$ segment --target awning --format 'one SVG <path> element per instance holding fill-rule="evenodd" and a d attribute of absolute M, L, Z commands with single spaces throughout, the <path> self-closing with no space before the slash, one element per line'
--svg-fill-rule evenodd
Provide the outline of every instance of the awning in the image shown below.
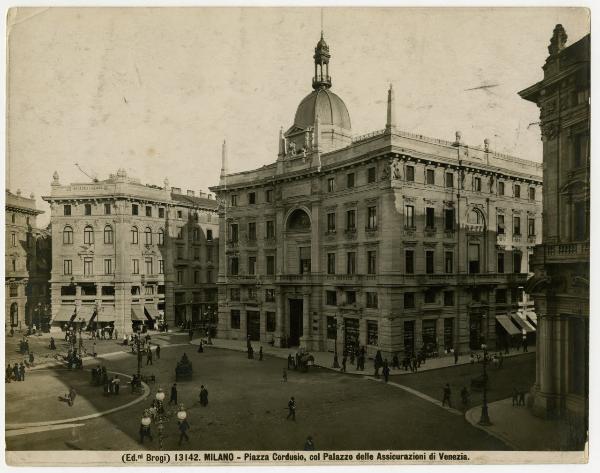
<path fill-rule="evenodd" d="M 517 335 L 521 334 L 521 331 L 514 325 L 506 314 L 501 314 L 496 316 L 496 319 L 509 335 Z"/>
<path fill-rule="evenodd" d="M 527 319 L 532 323 L 532 326 L 536 327 L 537 325 L 537 315 L 536 313 L 531 311 L 527 311 L 526 314 Z"/>
<path fill-rule="evenodd" d="M 144 306 L 146 314 L 150 318 L 156 320 L 160 318 L 158 311 L 155 305 L 153 304 L 147 304 Z"/>
<path fill-rule="evenodd" d="M 534 328 L 522 318 L 518 315 L 514 315 L 516 316 L 512 316 L 512 320 L 519 326 L 528 333 L 535 332 L 535 328 Z"/>
<path fill-rule="evenodd" d="M 134 321 L 145 321 L 146 319 L 144 312 L 143 306 L 139 305 L 132 305 L 131 308 L 131 320 Z"/>
<path fill-rule="evenodd" d="M 97 322 L 103 322 L 105 323 L 110 322 L 114 322 L 115 320 L 116 315 L 115 308 L 114 306 L 110 306 L 106 305 L 108 306 L 102 306 L 100 309 L 96 319 Z"/>
<path fill-rule="evenodd" d="M 59 309 L 59 311 L 52 321 L 55 322 L 69 322 L 75 313 L 75 305 L 62 305 Z"/>
<path fill-rule="evenodd" d="M 93 305 L 81 305 L 77 311 L 77 314 L 75 318 L 74 322 L 78 322 L 82 319 L 87 323 L 89 323 L 95 310 L 95 306 Z"/>

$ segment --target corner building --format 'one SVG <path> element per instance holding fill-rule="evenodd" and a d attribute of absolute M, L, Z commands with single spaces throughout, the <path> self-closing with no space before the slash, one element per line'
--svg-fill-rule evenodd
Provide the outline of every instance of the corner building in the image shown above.
<path fill-rule="evenodd" d="M 219 274 L 219 336 L 243 340 L 248 337 L 278 346 L 302 346 L 309 350 L 332 351 L 366 346 L 370 355 L 380 348 L 385 356 L 408 354 L 421 349 L 442 354 L 456 348 L 464 352 L 485 342 L 503 345 L 520 333 L 509 317 L 517 312 L 528 270 L 528 256 L 541 230 L 542 169 L 540 164 L 493 152 L 488 145 L 473 148 L 463 143 L 458 132 L 455 143 L 405 132 L 396 129 L 393 89 L 389 87 L 386 128 L 353 138 L 349 113 L 342 99 L 332 92 L 329 72 L 330 50 L 322 37 L 315 49 L 315 74 L 312 81 L 313 91 L 300 102 L 291 127 L 279 136 L 279 152 L 276 162 L 251 171 L 230 174 L 224 143 L 220 184 L 210 189 L 218 195 L 222 263 Z"/>
<path fill-rule="evenodd" d="M 164 321 L 171 327 L 188 323 L 208 327 L 216 317 L 216 277 L 218 269 L 218 220 L 216 212 L 217 202 L 206 195 L 197 196 L 193 190 L 183 194 L 179 188 L 170 187 L 166 178 L 163 187 L 141 184 L 139 180 L 127 176 L 125 170 L 121 169 L 106 180 L 64 185 L 60 183 L 58 174 L 54 173 L 50 196 L 43 197 L 50 204 L 53 239 L 51 291 L 52 299 L 52 322 L 54 326 L 75 322 L 100 326 L 113 325 L 121 335 L 143 325 L 154 327 L 158 321 Z"/>
<path fill-rule="evenodd" d="M 588 412 L 589 366 L 589 315 L 590 171 L 590 34 L 567 47 L 567 35 L 562 25 L 556 25 L 548 48 L 549 54 L 543 67 L 543 80 L 518 93 L 522 98 L 536 104 L 540 110 L 540 125 L 542 134 L 545 190 L 544 199 L 544 220 L 542 244 L 535 247 L 533 258 L 534 275 L 528 282 L 526 290 L 533 296 L 539 319 L 536 359 L 536 380 L 532 392 L 534 396 L 533 409 L 535 414 L 546 417 L 560 417 L 572 425 L 571 432 L 580 438 L 575 442 L 583 442 L 586 437 Z"/>

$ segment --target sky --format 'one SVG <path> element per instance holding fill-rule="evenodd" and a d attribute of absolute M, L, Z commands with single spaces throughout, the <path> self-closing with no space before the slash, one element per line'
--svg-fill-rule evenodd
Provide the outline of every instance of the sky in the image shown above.
<path fill-rule="evenodd" d="M 49 207 L 39 197 L 49 194 L 53 171 L 58 171 L 61 183 L 90 181 L 75 165 L 102 180 L 121 167 L 145 183 L 161 185 L 166 177 L 172 186 L 199 191 L 218 184 L 222 142 L 226 138 L 230 172 L 247 170 L 273 162 L 277 158 L 279 129 L 291 126 L 298 103 L 312 90 L 313 52 L 321 31 L 321 8 L 49 8 L 11 10 L 9 16 L 6 187 L 14 192 L 35 193 L 39 209 L 46 211 L 38 223 L 47 224 Z M 570 45 L 589 32 L 588 10 L 577 8 L 436 8 L 324 8 L 322 28 L 331 53 L 332 90 L 344 100 L 351 117 L 353 134 L 358 135 L 385 128 L 387 91 L 390 83 L 395 89 L 397 127 L 402 130 L 450 140 L 459 129 L 466 144 L 479 145 L 488 137 L 494 150 L 541 162 L 541 148 L 538 107 L 521 99 L 517 92 L 541 80 L 550 37 L 557 22 L 565 27 Z"/>

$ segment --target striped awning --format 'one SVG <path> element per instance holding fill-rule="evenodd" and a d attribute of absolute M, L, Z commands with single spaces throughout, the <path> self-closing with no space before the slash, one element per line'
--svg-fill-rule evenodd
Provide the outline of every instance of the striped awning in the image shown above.
<path fill-rule="evenodd" d="M 78 322 L 82 319 L 87 323 L 89 323 L 93 315 L 95 310 L 95 306 L 93 305 L 81 305 L 77 311 L 77 314 L 74 321 Z"/>
<path fill-rule="evenodd" d="M 504 329 L 509 335 L 517 335 L 521 334 L 521 332 L 514 324 L 509 318 L 506 314 L 501 314 L 496 316 L 496 319 Z"/>
<path fill-rule="evenodd" d="M 535 328 L 533 327 L 526 321 L 518 315 L 514 315 L 513 317 L 512 315 L 512 320 L 523 330 L 524 330 L 528 333 L 530 333 L 535 332 Z"/>
<path fill-rule="evenodd" d="M 531 311 L 527 311 L 526 314 L 527 319 L 532 323 L 532 326 L 536 327 L 537 325 L 537 315 L 536 313 Z"/>
<path fill-rule="evenodd" d="M 154 304 L 145 304 L 144 309 L 145 307 L 146 316 L 147 314 L 150 318 L 155 320 L 160 318 L 160 316 L 156 307 Z"/>
<path fill-rule="evenodd" d="M 144 314 L 144 309 L 142 305 L 132 305 L 131 308 L 131 317 L 132 321 L 143 321 L 147 320 Z"/>
<path fill-rule="evenodd" d="M 69 322 L 74 315 L 76 306 L 72 305 L 61 305 L 57 314 L 52 321 L 55 322 Z"/>
<path fill-rule="evenodd" d="M 116 317 L 115 307 L 108 305 L 104 306 L 104 304 L 100 309 L 96 319 L 97 322 L 114 322 Z"/>

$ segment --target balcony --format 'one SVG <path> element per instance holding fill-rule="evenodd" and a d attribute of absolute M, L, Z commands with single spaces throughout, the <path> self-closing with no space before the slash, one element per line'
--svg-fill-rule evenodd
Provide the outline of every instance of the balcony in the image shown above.
<path fill-rule="evenodd" d="M 555 244 L 547 244 L 543 245 L 545 261 L 548 263 L 568 263 L 589 262 L 589 241 L 584 242 Z"/>
<path fill-rule="evenodd" d="M 349 228 L 344 231 L 344 232 L 346 239 L 354 240 L 357 236 L 357 233 L 356 228 Z"/>

